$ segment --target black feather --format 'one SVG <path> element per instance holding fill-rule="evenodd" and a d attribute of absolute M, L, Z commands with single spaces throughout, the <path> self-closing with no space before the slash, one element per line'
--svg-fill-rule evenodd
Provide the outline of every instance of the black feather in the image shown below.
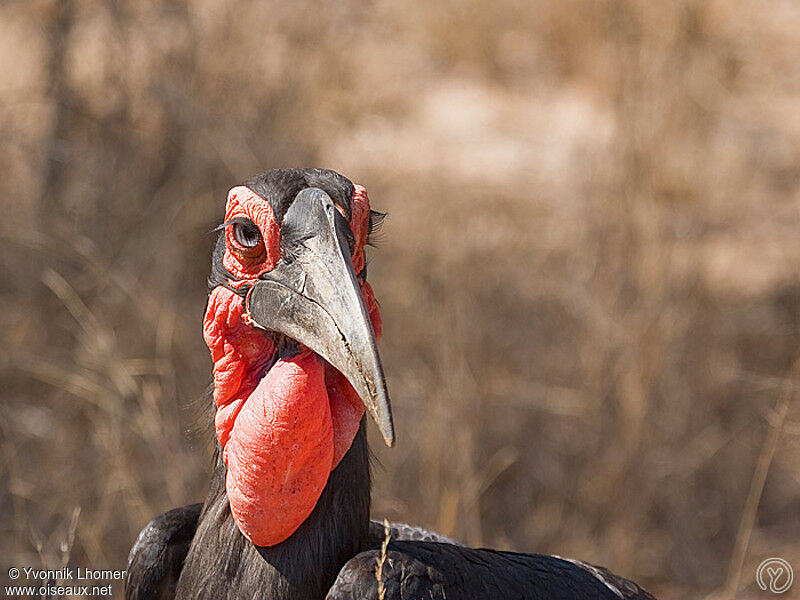
<path fill-rule="evenodd" d="M 244 185 L 269 202 L 276 220 L 280 225 L 286 212 L 298 193 L 302 190 L 309 187 L 318 187 L 327 193 L 337 205 L 342 207 L 349 221 L 351 214 L 350 201 L 354 191 L 354 185 L 350 180 L 335 172 L 327 169 L 295 168 L 293 169 L 276 169 L 264 172 L 253 177 L 246 181 Z"/>
<path fill-rule="evenodd" d="M 384 600 L 440 599 L 445 600 L 493 600 L 516 599 L 560 600 L 654 600 L 651 595 L 634 584 L 616 577 L 605 579 L 602 575 L 608 571 L 598 569 L 590 570 L 581 564 L 551 556 L 466 548 L 462 546 L 438 542 L 401 540 L 389 542 L 386 553 L 378 546 L 351 559 L 342 570 L 326 598 L 330 600 L 365 600 L 379 597 L 376 573 L 380 562 Z M 373 545 L 380 542 L 373 538 Z"/>
<path fill-rule="evenodd" d="M 176 588 L 186 556 L 195 533 L 200 513 L 203 505 L 199 503 L 171 510 L 157 517 L 143 529 L 130 553 L 126 572 L 127 576 L 125 592 L 125 600 L 169 600 L 174 598 Z"/>

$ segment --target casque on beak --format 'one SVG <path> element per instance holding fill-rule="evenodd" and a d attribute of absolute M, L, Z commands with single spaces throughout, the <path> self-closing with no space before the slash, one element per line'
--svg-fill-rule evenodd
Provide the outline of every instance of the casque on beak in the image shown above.
<path fill-rule="evenodd" d="M 327 361 L 347 378 L 375 421 L 387 445 L 394 445 L 394 430 L 387 388 L 372 326 L 352 265 L 346 234 L 350 227 L 326 192 L 317 188 L 306 188 L 298 194 L 286 213 L 281 226 L 281 244 L 283 256 L 274 269 L 261 276 L 249 294 L 248 311 L 253 322 L 265 329 L 279 332 L 309 348 Z"/>

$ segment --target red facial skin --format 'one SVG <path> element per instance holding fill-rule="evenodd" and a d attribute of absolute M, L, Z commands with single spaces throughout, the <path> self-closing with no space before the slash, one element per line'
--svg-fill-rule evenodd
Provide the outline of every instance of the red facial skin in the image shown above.
<path fill-rule="evenodd" d="M 204 338 L 211 352 L 214 368 L 215 429 L 227 467 L 226 488 L 233 517 L 245 537 L 258 546 L 272 546 L 288 539 L 311 513 L 324 488 L 331 470 L 337 466 L 353 442 L 365 409 L 361 400 L 344 376 L 307 348 L 289 359 L 276 359 L 276 346 L 263 332 L 250 326 L 242 297 L 221 285 L 211 292 L 204 321 Z M 267 201 L 242 185 L 229 191 L 225 221 L 246 216 L 259 226 L 263 242 L 253 249 L 242 248 L 232 235 L 232 227 L 227 227 L 224 266 L 241 281 L 230 281 L 234 288 L 253 281 L 261 274 L 274 268 L 280 257 L 280 231 Z M 356 274 L 363 269 L 369 214 L 369 203 L 364 187 L 356 186 L 351 203 L 351 227 L 356 242 L 352 258 Z M 362 281 L 361 288 L 377 339 L 381 333 L 381 320 L 371 286 Z"/>

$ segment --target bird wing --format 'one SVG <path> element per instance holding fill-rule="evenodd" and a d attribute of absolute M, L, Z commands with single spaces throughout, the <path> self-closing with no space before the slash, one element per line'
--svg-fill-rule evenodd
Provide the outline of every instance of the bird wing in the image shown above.
<path fill-rule="evenodd" d="M 155 518 L 142 530 L 130 553 L 128 560 L 125 600 L 173 600 L 177 582 L 192 540 L 194 536 L 203 504 L 199 503 L 173 509 Z"/>
<path fill-rule="evenodd" d="M 389 535 L 391 540 L 400 541 L 424 541 L 441 542 L 460 546 L 464 546 L 460 542 L 436 532 L 429 530 L 420 527 L 398 522 L 391 522 L 389 525 Z M 385 524 L 371 519 L 369 527 L 369 539 L 370 547 L 377 548 L 381 546 L 386 535 Z"/>
<path fill-rule="evenodd" d="M 345 564 L 327 596 L 327 600 L 357 600 L 374 598 L 384 600 L 501 600 L 505 599 L 568 600 L 655 600 L 650 594 L 633 583 L 613 575 L 606 570 L 552 556 L 473 549 L 445 543 L 418 541 L 391 541 L 385 550 L 381 547 L 362 552 Z M 382 589 L 379 593 L 378 571 Z"/>

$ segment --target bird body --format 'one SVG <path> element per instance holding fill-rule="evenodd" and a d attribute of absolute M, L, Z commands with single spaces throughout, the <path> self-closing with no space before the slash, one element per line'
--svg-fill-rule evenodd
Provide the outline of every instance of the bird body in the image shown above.
<path fill-rule="evenodd" d="M 267 171 L 229 192 L 225 223 L 213 256 L 204 332 L 214 363 L 216 454 L 214 470 L 206 502 L 168 511 L 145 526 L 129 556 L 127 600 L 223 600 L 264 598 L 268 600 L 423 599 L 652 599 L 638 586 L 597 567 L 557 557 L 468 548 L 437 534 L 397 523 L 388 529 L 370 520 L 370 476 L 365 413 L 371 414 L 388 445 L 395 441 L 391 413 L 376 342 L 381 332 L 380 314 L 366 276 L 364 249 L 377 214 L 371 211 L 365 191 L 334 172 L 314 168 Z"/>

